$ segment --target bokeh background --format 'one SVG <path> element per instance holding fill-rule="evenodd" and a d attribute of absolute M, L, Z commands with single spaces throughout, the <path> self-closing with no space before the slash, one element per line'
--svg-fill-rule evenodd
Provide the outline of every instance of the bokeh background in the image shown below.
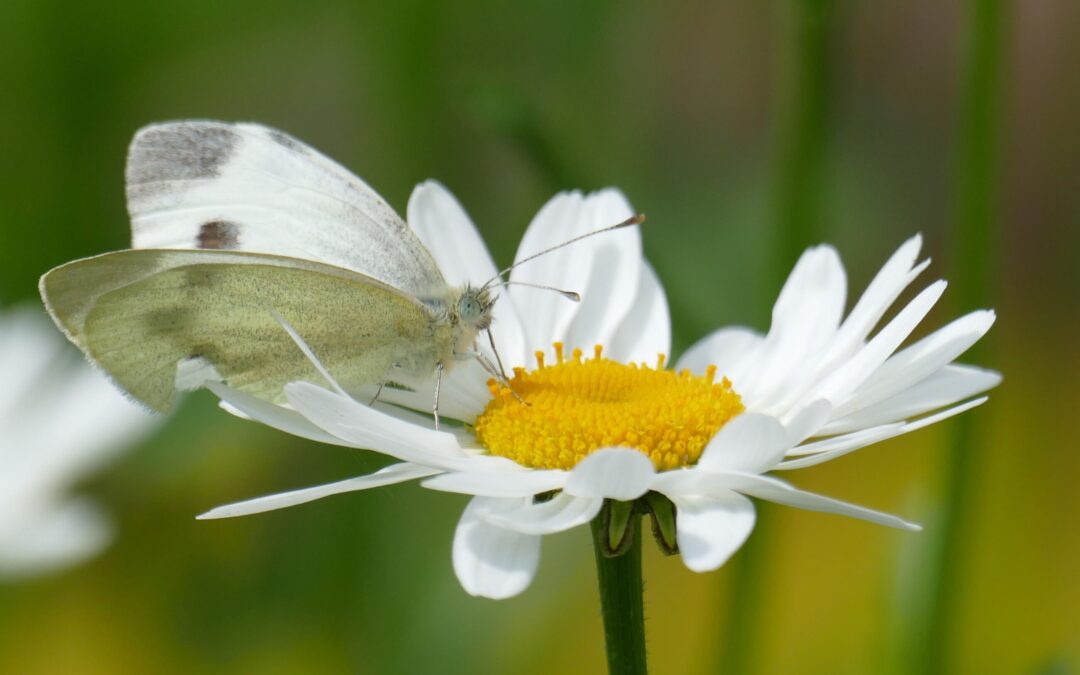
<path fill-rule="evenodd" d="M 797 485 L 925 522 L 924 534 L 906 534 L 832 516 L 766 507 L 751 544 L 722 570 L 701 576 L 646 546 L 646 607 L 651 665 L 655 673 L 1070 673 L 1080 668 L 1080 448 L 1077 443 L 1080 228 L 1080 5 L 1070 0 L 877 2 L 798 0 L 754 3 L 472 2 L 413 0 L 368 3 L 188 0 L 184 2 L 6 0 L 0 14 L 0 300 L 34 303 L 39 274 L 70 259 L 125 247 L 128 235 L 122 181 L 125 146 L 136 128 L 151 121 L 191 117 L 258 121 L 283 128 L 351 167 L 402 212 L 413 184 L 435 176 L 458 194 L 501 261 L 508 261 L 533 212 L 557 190 L 618 185 L 648 217 L 644 246 L 670 294 L 677 352 L 716 326 L 737 323 L 764 329 L 783 277 L 804 245 L 828 240 L 840 249 L 855 296 L 900 241 L 921 231 L 934 263 L 923 282 L 942 275 L 954 282 L 923 331 L 979 306 L 997 307 L 1000 320 L 971 359 L 1006 373 L 989 403 L 966 416 L 791 476 Z M 204 393 L 189 397 L 162 431 L 78 488 L 102 500 L 118 520 L 118 540 L 104 555 L 76 569 L 24 583 L 0 583 L 0 673 L 590 673 L 604 670 L 592 555 L 585 528 L 547 539 L 538 579 L 524 595 L 499 603 L 469 597 L 459 588 L 449 564 L 451 536 L 465 499 L 401 485 L 233 521 L 196 522 L 193 516 L 223 502 L 368 472 L 383 463 L 370 453 L 318 446 L 230 417 Z"/>

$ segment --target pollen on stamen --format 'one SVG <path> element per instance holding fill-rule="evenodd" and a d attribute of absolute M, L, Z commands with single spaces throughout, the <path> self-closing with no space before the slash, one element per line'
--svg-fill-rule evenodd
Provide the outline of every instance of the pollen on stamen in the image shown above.
<path fill-rule="evenodd" d="M 504 456 L 528 467 L 569 469 L 594 450 L 613 446 L 630 447 L 645 453 L 660 471 L 694 464 L 716 431 L 745 409 L 727 377 L 715 382 L 717 368 L 710 366 L 702 376 L 662 369 L 667 359 L 660 353 L 655 368 L 645 363 L 622 363 L 604 357 L 602 345 L 594 347 L 593 358 L 583 359 L 582 349 L 574 349 L 567 361 L 562 343 L 553 344 L 557 364 L 545 364 L 543 352 L 537 352 L 537 368 L 531 372 L 517 367 L 508 386 L 493 379 L 487 384 L 494 396 L 474 425 L 478 440 L 491 454 Z"/>
<path fill-rule="evenodd" d="M 709 364 L 706 369 L 705 377 L 709 383 L 713 383 L 717 372 L 717 368 L 714 364 Z"/>

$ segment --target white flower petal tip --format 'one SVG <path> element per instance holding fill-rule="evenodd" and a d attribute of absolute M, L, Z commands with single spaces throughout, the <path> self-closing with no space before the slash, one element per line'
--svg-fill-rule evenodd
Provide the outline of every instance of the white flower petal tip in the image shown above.
<path fill-rule="evenodd" d="M 518 595 L 528 587 L 535 575 L 539 564 L 541 537 L 522 533 L 492 525 L 480 517 L 478 511 L 481 507 L 493 510 L 497 507 L 478 497 L 466 507 L 455 533 L 452 550 L 453 567 L 461 585 L 470 595 L 495 599 L 505 599 Z M 519 500 L 506 500 L 505 508 L 512 509 L 518 505 Z"/>
<path fill-rule="evenodd" d="M 718 329 L 693 345 L 679 360 L 676 365 L 676 370 L 688 369 L 693 372 L 700 374 L 705 372 L 708 366 L 716 365 L 718 374 L 731 377 L 739 363 L 745 359 L 759 346 L 763 339 L 762 335 L 748 328 L 740 327 Z"/>
<path fill-rule="evenodd" d="M 652 462 L 643 453 L 627 448 L 606 448 L 591 453 L 579 462 L 570 473 L 563 488 L 566 493 L 580 497 L 607 498 L 623 501 L 634 500 L 647 492 L 656 473 Z"/>
<path fill-rule="evenodd" d="M 735 490 L 750 496 L 780 504 L 808 510 L 847 516 L 902 530 L 913 531 L 920 531 L 922 526 L 892 515 L 798 489 L 788 483 L 772 477 L 746 474 L 734 477 L 736 482 Z"/>
<path fill-rule="evenodd" d="M 755 508 L 748 498 L 733 492 L 718 497 L 698 498 L 677 498 L 674 502 L 677 508 L 677 541 L 684 564 L 692 571 L 705 572 L 718 569 L 739 549 L 751 533 L 756 519 Z"/>
<path fill-rule="evenodd" d="M 406 210 L 407 222 L 431 253 L 448 283 L 458 286 L 468 283 L 483 283 L 496 275 L 495 265 L 477 230 L 461 204 L 452 193 L 437 181 L 429 179 L 417 185 L 410 196 Z"/>
<path fill-rule="evenodd" d="M 523 286 L 510 286 L 508 293 L 520 307 L 529 307 L 521 315 L 524 331 L 530 336 L 533 347 L 543 348 L 555 341 L 586 348 L 596 344 L 612 345 L 618 330 L 637 301 L 643 265 L 640 227 L 626 227 L 598 236 L 590 237 L 542 256 L 513 270 L 510 280 L 571 290 L 581 294 L 581 303 L 569 303 L 557 294 Z M 624 221 L 635 213 L 626 199 L 618 190 L 607 189 L 588 194 L 577 192 L 561 193 L 547 202 L 531 222 L 518 248 L 515 264 L 557 244 Z"/>
<path fill-rule="evenodd" d="M 643 262 L 636 299 L 614 336 L 609 351 L 609 357 L 622 362 L 649 362 L 659 354 L 671 354 L 671 325 L 669 308 L 664 291 L 656 273 L 649 264 Z"/>
<path fill-rule="evenodd" d="M 980 397 L 937 413 L 908 422 L 886 424 L 832 437 L 794 448 L 788 455 L 803 457 L 782 462 L 774 469 L 787 470 L 806 468 L 832 460 L 872 444 L 917 430 L 974 408 L 986 402 L 989 397 Z"/>
<path fill-rule="evenodd" d="M 384 468 L 372 474 L 348 479 L 328 484 L 260 497 L 214 508 L 196 517 L 197 520 L 211 520 L 238 517 L 296 506 L 333 495 L 390 485 L 432 475 L 437 471 L 426 467 L 404 464 L 396 464 Z"/>

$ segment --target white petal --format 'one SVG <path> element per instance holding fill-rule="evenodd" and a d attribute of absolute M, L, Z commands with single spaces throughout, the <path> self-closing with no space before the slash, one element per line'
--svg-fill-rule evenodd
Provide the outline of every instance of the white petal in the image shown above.
<path fill-rule="evenodd" d="M 0 315 L 0 371 L 4 378 L 4 386 L 0 388 L 0 416 L 22 401 L 30 387 L 39 386 L 64 351 L 63 343 L 53 325 L 43 313 L 26 307 L 9 310 Z"/>
<path fill-rule="evenodd" d="M 791 446 L 786 429 L 773 417 L 756 413 L 743 413 L 726 424 L 714 435 L 703 452 L 697 466 L 707 471 L 735 471 L 755 473 L 767 470 L 780 461 Z"/>
<path fill-rule="evenodd" d="M 430 180 L 418 185 L 411 195 L 407 210 L 408 223 L 431 253 L 444 277 L 451 286 L 481 286 L 495 278 L 498 270 L 478 231 L 460 203 L 446 188 L 436 181 Z M 495 319 L 492 329 L 500 355 L 507 365 L 526 365 L 523 361 L 527 358 L 525 337 L 513 299 L 507 296 L 499 299 L 495 306 Z"/>
<path fill-rule="evenodd" d="M 788 453 L 788 456 L 816 455 L 820 453 L 830 453 L 839 449 L 853 449 L 863 447 L 878 442 L 887 438 L 902 427 L 902 423 L 895 423 L 858 430 L 854 432 L 826 438 L 792 448 Z M 782 462 L 775 469 L 792 468 L 791 462 Z"/>
<path fill-rule="evenodd" d="M 453 472 L 441 474 L 424 482 L 423 486 L 430 489 L 481 496 L 506 498 L 515 497 L 528 497 L 560 488 L 565 484 L 568 475 L 566 471 L 546 470 L 519 470 L 472 472 Z"/>
<path fill-rule="evenodd" d="M 848 357 L 865 339 L 899 295 L 929 264 L 929 259 L 912 269 L 922 245 L 921 235 L 916 235 L 905 242 L 885 264 L 869 285 L 839 329 L 829 354 L 822 364 L 822 368 L 829 370 L 840 360 Z"/>
<path fill-rule="evenodd" d="M 958 357 L 986 333 L 994 322 L 995 316 L 993 311 L 981 310 L 964 316 L 891 357 L 852 395 L 850 400 L 840 405 L 835 414 L 839 417 L 887 399 L 920 382 Z"/>
<path fill-rule="evenodd" d="M 912 531 L 918 531 L 922 529 L 919 525 L 908 522 L 898 517 L 801 490 L 775 478 L 763 476 L 743 475 L 736 477 L 739 483 L 738 491 L 753 497 L 808 510 L 844 515 L 891 527 Z"/>
<path fill-rule="evenodd" d="M 994 371 L 963 365 L 947 365 L 918 383 L 883 401 L 856 411 L 845 417 L 833 420 L 821 430 L 823 434 L 838 434 L 906 419 L 939 409 L 996 387 L 1001 381 L 1001 375 Z"/>
<path fill-rule="evenodd" d="M 880 367 L 923 319 L 940 297 L 946 286 L 945 281 L 938 281 L 928 287 L 913 300 L 852 358 L 843 365 L 818 388 L 813 391 L 813 396 L 826 398 L 836 404 L 843 402 Z"/>
<path fill-rule="evenodd" d="M 297 411 L 274 404 L 218 382 L 209 381 L 204 384 L 225 403 L 231 406 L 248 418 L 284 432 L 307 439 L 334 445 L 348 445 L 339 438 L 325 431 L 312 423 Z"/>
<path fill-rule="evenodd" d="M 401 463 L 388 466 L 372 474 L 348 479 L 327 484 L 270 495 L 218 507 L 198 516 L 199 520 L 217 519 L 249 515 L 295 506 L 333 495 L 390 485 L 433 475 L 437 469 L 405 463 Z"/>
<path fill-rule="evenodd" d="M 811 248 L 804 252 L 787 279 L 773 308 L 770 338 L 775 333 L 788 333 L 796 335 L 831 335 L 839 324 L 842 315 L 846 293 L 846 277 L 838 255 L 832 246 L 822 245 Z"/>
<path fill-rule="evenodd" d="M 889 424 L 883 426 L 829 439 L 798 448 L 791 454 L 802 454 L 815 453 L 801 459 L 782 462 L 775 469 L 798 469 L 826 462 L 871 444 L 920 429 L 971 409 L 987 401 L 986 397 L 976 399 L 924 418 L 906 423 Z"/>
<path fill-rule="evenodd" d="M 4 468 L 0 472 L 0 499 L 14 495 L 47 494 L 61 490 L 109 461 L 166 418 L 148 413 L 124 397 L 105 377 L 82 362 L 60 359 L 11 410 L 1 411 L 0 425 L 5 427 L 0 445 L 0 455 Z M 47 332 L 38 338 L 49 341 L 59 338 Z"/>
<path fill-rule="evenodd" d="M 488 509 L 482 506 L 478 508 L 478 514 L 488 523 L 524 534 L 539 535 L 552 534 L 570 529 L 590 522 L 599 512 L 604 502 L 603 498 L 592 498 L 578 497 L 562 492 L 549 500 L 542 502 L 527 500 L 514 509 Z"/>
<path fill-rule="evenodd" d="M 589 454 L 574 467 L 566 481 L 564 491 L 569 494 L 581 497 L 608 498 L 623 501 L 636 499 L 648 491 L 655 472 L 652 462 L 643 453 L 627 448 L 604 448 Z"/>
<path fill-rule="evenodd" d="M 479 467 L 489 460 L 502 458 L 469 457 L 463 452 L 454 435 L 417 426 L 370 408 L 353 400 L 309 383 L 297 382 L 286 385 L 285 390 L 289 403 L 309 420 L 321 428 L 356 447 L 372 449 L 405 461 L 450 470 Z"/>
<path fill-rule="evenodd" d="M 451 286 L 481 285 L 495 276 L 497 269 L 478 231 L 460 203 L 442 184 L 432 179 L 416 185 L 407 205 L 407 222 L 434 258 L 443 276 Z"/>
<path fill-rule="evenodd" d="M 497 599 L 509 598 L 522 592 L 529 584 L 537 571 L 540 553 L 540 537 L 521 533 L 492 525 L 481 519 L 477 512 L 477 502 L 489 510 L 493 510 L 492 505 L 483 498 L 475 498 L 466 508 L 456 530 L 453 545 L 453 564 L 455 572 L 464 589 L 472 595 Z M 507 508 L 515 508 L 521 500 L 505 500 Z"/>
<path fill-rule="evenodd" d="M 790 419 L 785 425 L 787 429 L 789 446 L 797 445 L 807 438 L 818 434 L 820 430 L 828 421 L 832 414 L 833 407 L 829 401 L 820 399 L 800 408 L 796 408 L 789 413 Z"/>
<path fill-rule="evenodd" d="M 607 351 L 612 359 L 625 363 L 642 361 L 652 364 L 660 353 L 670 357 L 671 343 L 671 325 L 668 305 L 664 291 L 655 272 L 648 263 L 643 263 L 637 293 L 632 308 L 619 327 Z"/>
<path fill-rule="evenodd" d="M 19 528 L 6 529 L 0 537 L 0 577 L 23 578 L 45 574 L 76 564 L 97 554 L 105 548 L 112 536 L 112 527 L 96 504 L 82 499 L 72 499 L 60 504 L 52 505 L 36 514 L 23 514 Z"/>
<path fill-rule="evenodd" d="M 686 497 L 673 499 L 677 509 L 677 541 L 682 558 L 688 568 L 697 572 L 711 571 L 720 567 L 740 548 L 752 530 L 756 519 L 754 506 L 749 499 L 734 492 L 730 492 L 714 497 Z"/>
<path fill-rule="evenodd" d="M 765 340 L 753 379 L 739 386 L 748 409 L 766 412 L 782 412 L 774 407 L 779 398 L 790 395 L 792 388 L 800 386 L 812 373 L 812 367 L 825 352 L 836 334 L 843 313 L 846 295 L 846 277 L 836 251 L 831 246 L 819 246 L 807 250 L 801 257 L 784 286 L 774 307 L 771 328 Z"/>
<path fill-rule="evenodd" d="M 580 293 L 582 302 L 574 303 L 553 292 L 517 286 L 508 289 L 519 307 L 529 309 L 521 315 L 532 346 L 545 349 L 554 341 L 563 341 L 570 347 L 590 348 L 595 344 L 609 344 L 623 318 L 629 313 L 635 299 L 642 263 L 640 230 L 635 225 L 580 241 L 524 264 L 513 271 L 511 280 L 545 285 Z M 621 222 L 633 215 L 631 207 L 620 191 L 607 189 L 584 196 L 579 192 L 558 194 L 540 210 L 524 235 L 516 257 L 516 261 L 594 230 Z"/>
<path fill-rule="evenodd" d="M 738 366 L 758 349 L 763 341 L 763 336 L 749 328 L 733 327 L 717 330 L 696 343 L 680 358 L 676 367 L 677 370 L 687 369 L 698 374 L 704 373 L 709 365 L 716 365 L 718 376 L 726 376 L 736 382 Z"/>

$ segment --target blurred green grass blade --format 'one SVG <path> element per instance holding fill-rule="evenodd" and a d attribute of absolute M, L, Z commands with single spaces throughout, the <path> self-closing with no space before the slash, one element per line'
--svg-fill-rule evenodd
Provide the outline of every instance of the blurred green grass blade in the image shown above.
<path fill-rule="evenodd" d="M 780 88 L 773 202 L 774 235 L 777 239 L 772 280 L 778 288 L 791 266 L 805 248 L 820 241 L 823 234 L 826 154 L 828 138 L 828 114 L 830 85 L 829 48 L 833 16 L 832 0 L 793 0 L 781 40 L 787 50 L 779 79 Z"/>
<path fill-rule="evenodd" d="M 805 248 L 821 240 L 823 231 L 829 92 L 829 44 L 832 31 L 833 9 L 831 0 L 796 0 L 785 8 L 780 43 L 786 51 L 778 78 L 780 108 L 776 133 L 777 143 L 774 161 L 774 182 L 771 198 L 774 251 L 761 283 L 778 291 L 791 267 Z M 765 646 L 758 637 L 768 632 L 765 628 L 767 617 L 762 610 L 770 605 L 764 596 L 767 591 L 773 535 L 774 505 L 758 502 L 755 531 L 729 565 L 730 582 L 727 586 L 727 617 L 717 643 L 720 647 L 718 673 L 754 673 L 756 657 Z M 764 320 L 770 309 L 763 306 Z"/>
<path fill-rule="evenodd" d="M 967 31 L 962 74 L 962 97 L 958 134 L 958 150 L 955 179 L 956 210 L 952 248 L 952 275 L 955 280 L 957 311 L 964 312 L 992 305 L 998 199 L 999 108 L 1001 103 L 1004 20 L 1003 0 L 972 0 L 968 2 Z M 966 596 L 970 538 L 968 533 L 980 477 L 978 451 L 986 442 L 986 434 L 975 412 L 953 422 L 951 441 L 944 463 L 943 506 L 937 535 L 939 543 L 926 549 L 937 558 L 924 567 L 931 573 L 920 585 L 926 616 L 920 631 L 910 636 L 908 672 L 929 674 L 954 672 L 952 658 L 958 639 L 957 617 Z M 964 360 L 985 364 L 986 340 L 969 350 Z"/>

